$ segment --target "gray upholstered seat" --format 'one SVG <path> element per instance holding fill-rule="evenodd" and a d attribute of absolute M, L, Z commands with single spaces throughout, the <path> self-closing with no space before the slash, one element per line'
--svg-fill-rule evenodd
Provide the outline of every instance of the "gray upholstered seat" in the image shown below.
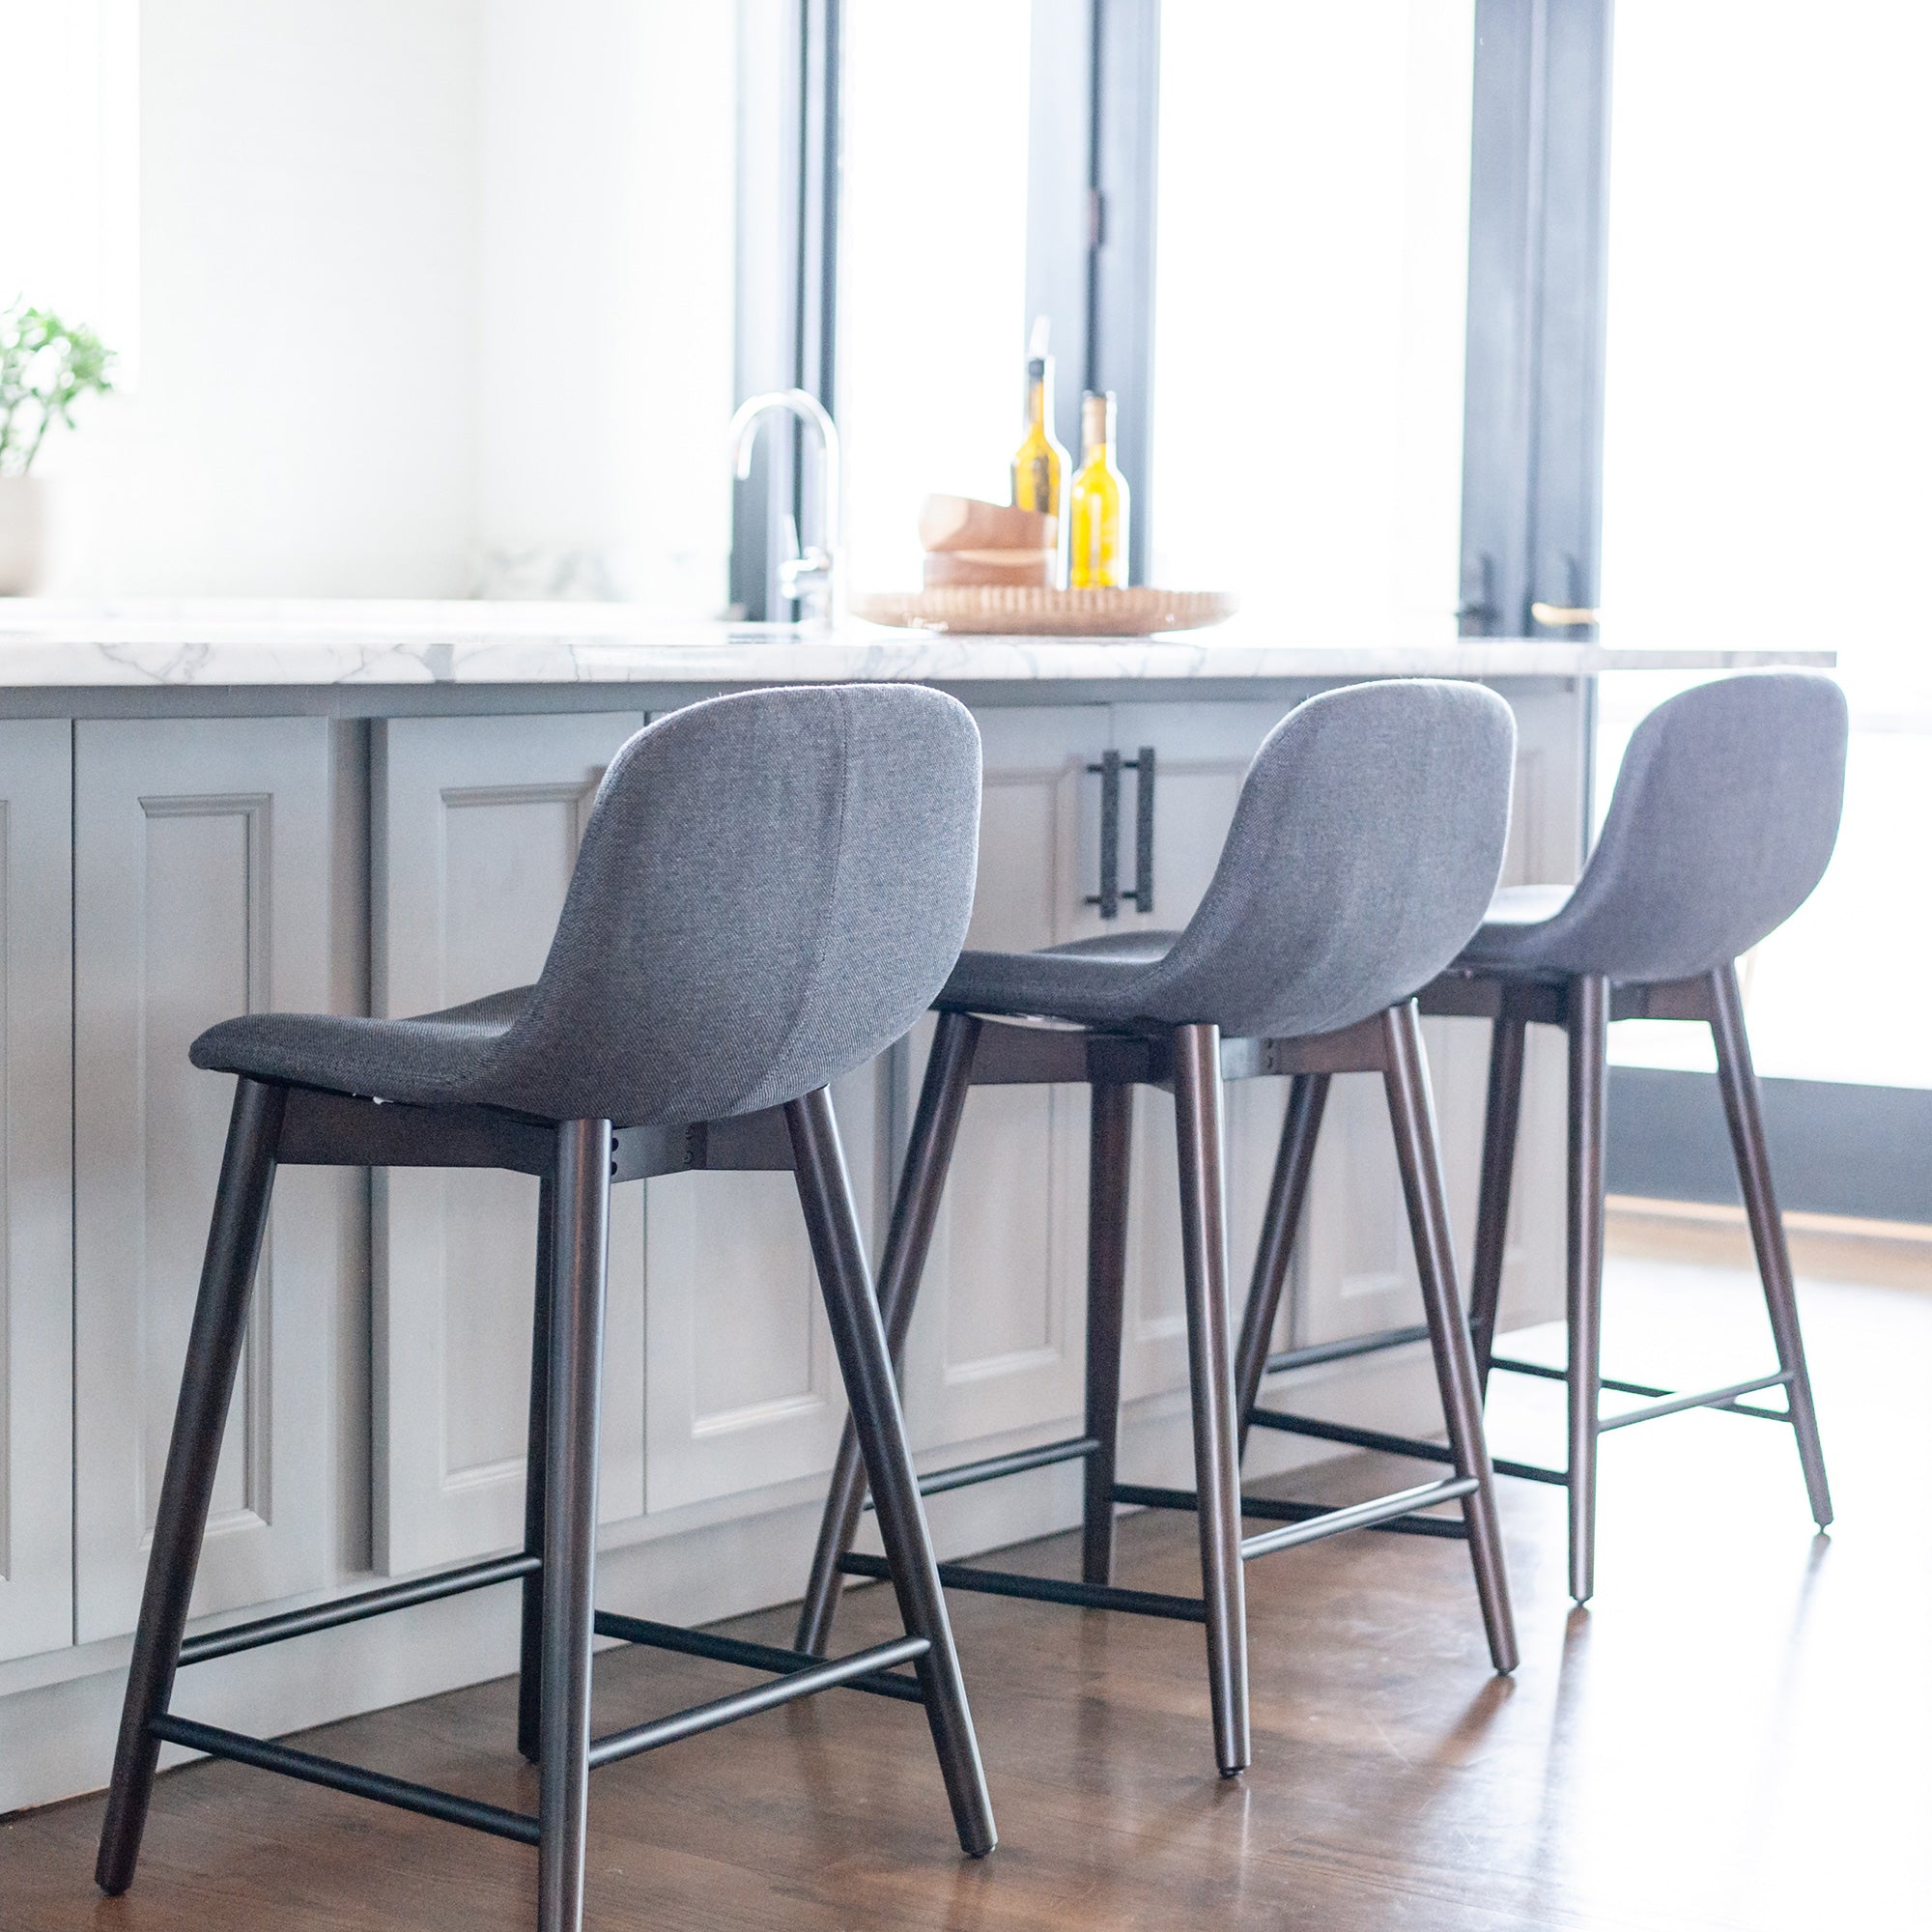
<path fill-rule="evenodd" d="M 412 1020 L 259 1013 L 218 1024 L 193 1043 L 197 1066 L 397 1101 L 487 1104 L 558 1121 L 598 1117 L 631 1124 L 706 1121 L 777 1105 L 823 1086 L 901 1037 L 925 1009 L 956 954 L 969 914 L 978 840 L 979 743 L 969 713 L 952 697 L 917 686 L 840 686 L 748 693 L 695 705 L 649 725 L 622 747 L 601 785 L 543 975 L 534 984 Z"/>
<path fill-rule="evenodd" d="M 1575 889 L 1541 886 L 1503 891 L 1458 964 L 1483 973 L 1548 977 L 1588 974 L 1623 982 L 1678 980 L 1706 974 L 1739 956 L 1787 919 L 1815 888 L 1833 853 L 1841 813 L 1848 728 L 1845 699 L 1834 681 L 1808 671 L 1773 671 L 1727 678 L 1692 689 L 1655 708 L 1633 734 L 1596 849 Z"/>
<path fill-rule="evenodd" d="M 1217 870 L 1196 914 L 1181 933 L 1120 935 L 1029 953 L 965 952 L 937 1002 L 943 1009 L 1040 1015 L 1096 1025 L 1212 1023 L 1229 1035 L 1296 1037 L 1339 1030 L 1391 1007 L 1433 978 L 1469 938 L 1496 888 L 1506 836 L 1515 726 L 1506 703 L 1475 684 L 1392 680 L 1329 692 L 1305 701 L 1272 731 L 1254 758 Z"/>

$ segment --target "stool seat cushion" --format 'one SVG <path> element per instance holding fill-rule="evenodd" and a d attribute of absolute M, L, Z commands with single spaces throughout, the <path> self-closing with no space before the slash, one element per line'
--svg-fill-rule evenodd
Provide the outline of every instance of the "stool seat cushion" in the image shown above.
<path fill-rule="evenodd" d="M 1031 952 L 1012 953 L 965 951 L 936 1003 L 941 1007 L 1001 1015 L 1058 1018 L 1100 1026 L 1129 1024 L 1146 1016 L 1143 1009 L 1148 969 L 1164 957 L 1180 935 L 1174 930 L 1111 934 Z"/>
<path fill-rule="evenodd" d="M 980 767 L 978 729 L 958 701 L 923 686 L 882 684 L 786 688 L 733 695 L 675 710 L 633 736 L 618 752 L 597 792 L 543 972 L 534 984 L 414 1019 L 260 1014 L 225 1022 L 196 1040 L 190 1055 L 199 1066 L 406 1102 L 489 1105 L 553 1122 L 604 1119 L 638 1126 L 719 1120 L 796 1100 L 872 1058 L 908 1031 L 944 982 L 966 931 L 976 872 Z"/>
<path fill-rule="evenodd" d="M 251 1014 L 223 1022 L 204 1033 L 190 1047 L 196 1067 L 369 1097 L 420 1104 L 488 1103 L 496 1091 L 490 1073 L 493 1055 L 527 1005 L 534 989 L 526 985 L 416 1018 L 393 1019 L 289 1013 Z"/>
<path fill-rule="evenodd" d="M 1181 932 L 1128 932 L 1028 953 L 966 952 L 938 999 L 942 1008 L 1064 1019 L 1097 1026 L 1213 1024 L 1230 1036 L 1300 1037 L 1342 1029 L 1406 998 L 1447 965 L 1476 927 L 1496 888 L 1506 838 L 1516 728 L 1506 703 L 1478 685 L 1441 680 L 1387 680 L 1324 692 L 1298 706 L 1270 732 L 1250 765 L 1215 874 Z"/>
<path fill-rule="evenodd" d="M 1504 971 L 1520 962 L 1524 971 L 1535 971 L 1547 923 L 1559 915 L 1572 896 L 1575 888 L 1556 884 L 1501 888 L 1494 896 L 1481 927 L 1459 957 L 1458 966 L 1482 965 Z"/>

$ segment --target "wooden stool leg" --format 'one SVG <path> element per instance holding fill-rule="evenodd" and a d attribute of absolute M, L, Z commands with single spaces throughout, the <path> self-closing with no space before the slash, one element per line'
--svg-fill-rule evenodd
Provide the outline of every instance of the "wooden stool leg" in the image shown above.
<path fill-rule="evenodd" d="M 884 1328 L 874 1300 L 829 1094 L 822 1088 L 785 1106 L 797 1186 L 903 1626 L 909 1634 L 926 1637 L 930 1648 L 916 1661 L 925 1710 L 962 1850 L 978 1858 L 994 1848 L 996 1832 L 960 1668 L 918 1490 Z"/>
<path fill-rule="evenodd" d="M 1474 1352 L 1457 1291 L 1454 1249 L 1426 1060 L 1415 1004 L 1410 1001 L 1384 1013 L 1384 1082 L 1441 1398 L 1458 1475 L 1475 1477 L 1478 1488 L 1462 1500 L 1473 1570 L 1494 1668 L 1507 1674 L 1519 1660 Z"/>
<path fill-rule="evenodd" d="M 1116 1480 L 1131 1151 L 1132 1087 L 1095 1083 L 1091 1094 L 1090 1200 L 1085 1380 L 1085 1433 L 1101 1446 L 1085 1461 L 1082 1574 L 1085 1582 L 1106 1584 L 1113 1580 Z"/>
<path fill-rule="evenodd" d="M 1520 1118 L 1527 1025 L 1504 990 L 1500 1010 L 1492 1025 L 1469 1319 L 1480 1388 L 1486 1391 L 1493 1350 Z"/>
<path fill-rule="evenodd" d="M 550 1333 L 541 1663 L 538 1932 L 578 1932 L 582 1922 L 586 1828 L 599 1429 L 612 1133 L 609 1121 L 576 1121 L 558 1127 L 553 1202 L 554 1285 Z"/>
<path fill-rule="evenodd" d="M 1235 1375 L 1239 1446 L 1244 1451 L 1253 1409 L 1258 1400 L 1306 1193 L 1331 1076 L 1325 1073 L 1306 1073 L 1293 1076 L 1264 1214 L 1264 1224 L 1236 1355 Z"/>
<path fill-rule="evenodd" d="M 242 1078 L 238 1080 L 160 1495 L 96 1869 L 97 1884 L 109 1894 L 123 1893 L 132 1882 L 155 1779 L 159 1746 L 149 1725 L 168 1708 L 232 1393 L 242 1349 L 253 1281 L 270 1205 L 287 1090 Z"/>
<path fill-rule="evenodd" d="M 553 1303 L 552 1257 L 554 1181 L 548 1174 L 540 1180 L 532 1329 L 532 1350 L 526 1444 L 526 1479 L 524 1553 L 541 1558 L 545 1548 L 550 1356 L 550 1313 Z M 543 1578 L 540 1571 L 522 1579 L 518 1731 L 518 1750 L 531 1764 L 540 1761 L 541 1674 L 541 1642 L 543 1623 Z"/>
<path fill-rule="evenodd" d="M 962 1115 L 980 1021 L 965 1013 L 940 1013 L 879 1272 L 879 1307 L 893 1364 L 900 1362 Z M 842 1432 L 794 1640 L 795 1649 L 823 1657 L 841 1588 L 839 1563 L 854 1540 L 866 1492 L 857 1434 L 849 1418 Z"/>
<path fill-rule="evenodd" d="M 1573 979 L 1568 987 L 1569 1096 L 1569 1178 L 1567 1267 L 1570 1593 L 1577 1603 L 1587 1602 L 1593 1592 L 1601 1361 L 1601 1328 L 1606 1111 L 1607 979 L 1591 976 Z"/>
<path fill-rule="evenodd" d="M 1728 964 L 1711 976 L 1714 1006 L 1713 1032 L 1725 1112 L 1780 1369 L 1790 1377 L 1787 1399 L 1813 1520 L 1821 1529 L 1833 1522 L 1833 1516 L 1798 1314 L 1789 1251 L 1774 1190 L 1755 1076 L 1734 966 Z"/>
<path fill-rule="evenodd" d="M 1229 1328 L 1222 1091 L 1218 1028 L 1208 1024 L 1178 1027 L 1173 1037 L 1184 1286 L 1186 1300 L 1194 1453 L 1209 1683 L 1217 1765 L 1223 1776 L 1236 1776 L 1251 1760 L 1237 1436 Z"/>

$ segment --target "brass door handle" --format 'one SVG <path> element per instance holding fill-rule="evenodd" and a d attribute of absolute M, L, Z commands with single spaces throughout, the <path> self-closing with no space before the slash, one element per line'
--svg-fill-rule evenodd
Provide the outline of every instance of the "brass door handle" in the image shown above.
<path fill-rule="evenodd" d="M 1596 625 L 1601 621 L 1598 608 L 1554 605 L 1539 601 L 1531 603 L 1530 613 L 1533 621 L 1545 627 L 1563 627 L 1578 625 Z"/>

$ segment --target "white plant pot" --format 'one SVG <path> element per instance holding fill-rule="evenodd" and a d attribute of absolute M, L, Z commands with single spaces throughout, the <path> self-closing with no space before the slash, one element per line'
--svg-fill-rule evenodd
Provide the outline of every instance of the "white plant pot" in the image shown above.
<path fill-rule="evenodd" d="M 49 552 L 47 488 L 43 480 L 30 476 L 0 476 L 0 595 L 33 595 L 45 578 Z"/>

